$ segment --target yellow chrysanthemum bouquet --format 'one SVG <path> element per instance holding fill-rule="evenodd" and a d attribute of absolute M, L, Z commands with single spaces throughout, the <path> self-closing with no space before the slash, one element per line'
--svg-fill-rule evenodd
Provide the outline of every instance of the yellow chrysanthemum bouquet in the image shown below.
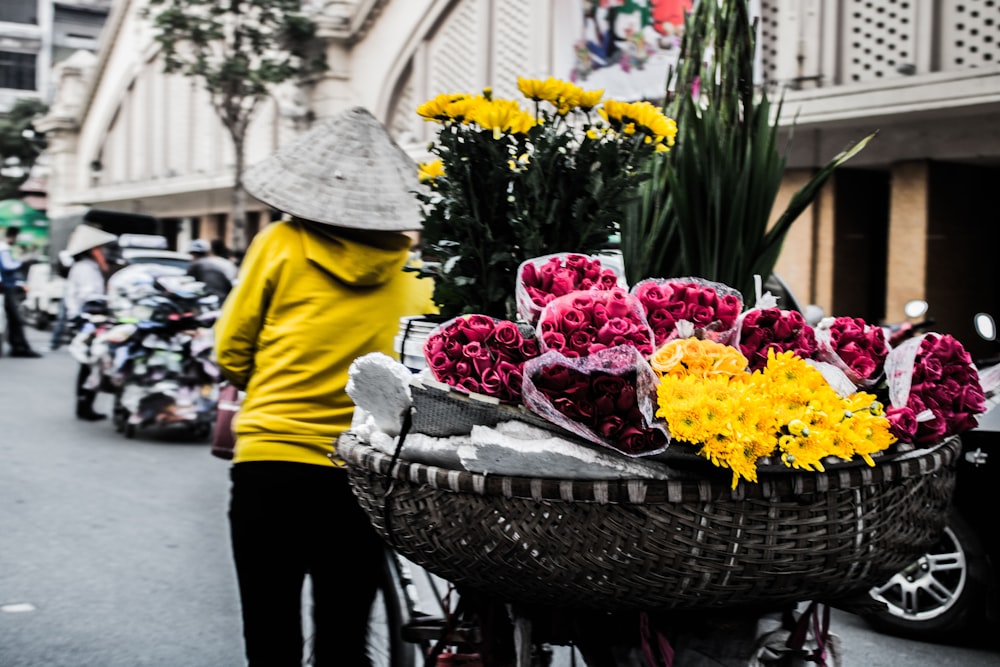
<path fill-rule="evenodd" d="M 594 254 L 606 246 L 645 173 L 641 165 L 670 149 L 677 131 L 676 124 L 651 103 L 602 100 L 603 90 L 588 91 L 564 80 L 518 78 L 518 87 L 526 101 L 494 98 L 489 88 L 480 94 L 441 94 L 419 106 L 418 115 L 441 126 L 429 150 L 439 159 L 420 165 L 420 178 L 429 188 L 419 195 L 423 208 L 423 237 L 427 264 L 423 271 L 435 279 L 435 300 L 443 317 L 471 313 L 513 319 L 515 315 L 514 287 L 519 264 L 554 251 Z"/>
<path fill-rule="evenodd" d="M 877 396 L 861 391 L 842 396 L 835 391 L 818 368 L 792 352 L 768 352 L 767 365 L 750 373 L 746 357 L 735 347 L 707 340 L 677 339 L 660 347 L 649 362 L 661 376 L 657 389 L 658 409 L 656 415 L 666 420 L 673 439 L 697 447 L 698 454 L 718 466 L 732 470 L 734 489 L 741 478 L 755 482 L 760 461 L 775 458 L 789 468 L 824 471 L 823 460 L 831 456 L 845 461 L 857 456 L 873 466 L 872 454 L 886 450 L 896 439 Z"/>

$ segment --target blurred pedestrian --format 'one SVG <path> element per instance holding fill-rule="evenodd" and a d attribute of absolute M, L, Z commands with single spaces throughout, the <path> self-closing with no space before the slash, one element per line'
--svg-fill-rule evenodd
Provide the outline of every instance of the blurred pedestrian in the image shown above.
<path fill-rule="evenodd" d="M 71 322 L 82 314 L 87 304 L 96 300 L 106 300 L 106 279 L 111 269 L 104 252 L 104 247 L 117 242 L 117 236 L 88 225 L 82 224 L 74 228 L 68 241 L 66 251 L 74 260 L 68 272 L 64 298 L 67 320 Z M 92 365 L 80 362 L 76 385 L 76 417 L 89 422 L 105 419 L 106 415 L 95 411 L 94 404 L 99 386 L 96 377 L 91 377 Z"/>
<path fill-rule="evenodd" d="M 53 324 L 53 328 L 50 343 L 50 349 L 53 351 L 58 350 L 64 343 L 67 330 L 67 324 L 66 305 L 65 298 L 59 300 L 57 316 Z M 56 270 L 61 277 L 66 279 L 73 262 L 73 257 L 65 250 L 58 252 L 58 261 Z"/>
<path fill-rule="evenodd" d="M 7 339 L 10 349 L 9 357 L 38 358 L 42 355 L 33 350 L 27 340 L 24 329 L 24 324 L 20 315 L 20 309 L 21 289 L 17 282 L 23 279 L 22 271 L 26 268 L 21 260 L 15 258 L 13 251 L 21 228 L 14 226 L 7 226 L 4 241 L 0 243 L 0 281 L 3 289 L 4 309 L 7 325 Z"/>
<path fill-rule="evenodd" d="M 230 513 L 232 544 L 241 597 L 246 651 L 250 666 L 302 664 L 301 594 L 305 575 L 311 578 L 314 629 L 313 666 L 367 665 L 366 640 L 369 615 L 381 577 L 380 555 L 385 547 L 352 494 L 343 462 L 336 457 L 335 439 L 350 427 L 354 405 L 345 390 L 351 361 L 370 352 L 393 353 L 393 339 L 401 317 L 433 312 L 430 282 L 404 270 L 412 240 L 402 232 L 420 229 L 416 166 L 368 111 L 357 107 L 323 123 L 246 173 L 246 189 L 259 200 L 289 214 L 290 218 L 269 224 L 253 239 L 241 267 L 240 279 L 226 302 L 216 326 L 216 352 L 224 375 L 247 393 L 236 421 Z"/>
<path fill-rule="evenodd" d="M 193 258 L 186 273 L 204 284 L 207 291 L 218 296 L 220 301 L 224 300 L 231 290 L 237 274 L 237 267 L 229 260 L 214 254 L 210 243 L 203 239 L 196 239 L 190 244 L 189 252 Z"/>

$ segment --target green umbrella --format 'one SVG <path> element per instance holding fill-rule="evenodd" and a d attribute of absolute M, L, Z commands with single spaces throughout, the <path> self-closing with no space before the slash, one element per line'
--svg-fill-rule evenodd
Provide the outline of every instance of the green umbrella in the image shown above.
<path fill-rule="evenodd" d="M 49 230 L 49 220 L 44 213 L 30 206 L 21 200 L 17 199 L 7 199 L 0 201 L 0 227 L 17 226 L 21 229 L 18 239 L 18 245 L 43 247 L 48 242 Z"/>

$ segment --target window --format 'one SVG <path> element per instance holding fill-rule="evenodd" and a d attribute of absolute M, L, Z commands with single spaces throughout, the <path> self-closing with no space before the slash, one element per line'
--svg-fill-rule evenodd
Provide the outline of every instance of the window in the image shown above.
<path fill-rule="evenodd" d="M 31 24 L 37 24 L 37 3 L 33 0 L 28 1 L 22 0 L 3 0 L 0 4 L 0 22 L 24 23 Z"/>
<path fill-rule="evenodd" d="M 31 54 L 0 51 L 0 88 L 27 90 L 36 90 L 36 56 Z"/>

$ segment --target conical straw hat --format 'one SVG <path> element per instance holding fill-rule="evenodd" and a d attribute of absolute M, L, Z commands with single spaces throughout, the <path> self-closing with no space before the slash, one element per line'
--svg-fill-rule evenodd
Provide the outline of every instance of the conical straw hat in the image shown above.
<path fill-rule="evenodd" d="M 88 250 L 102 246 L 117 240 L 118 236 L 85 224 L 81 224 L 74 228 L 67 243 L 66 252 L 71 256 L 75 256 Z"/>
<path fill-rule="evenodd" d="M 394 141 L 380 122 L 367 109 L 356 107 L 324 121 L 268 158 L 250 168 L 243 177 L 247 193 L 274 208 L 302 219 L 348 228 L 381 231 L 408 231 L 421 229 L 419 203 L 414 194 L 419 187 L 416 164 Z"/>

